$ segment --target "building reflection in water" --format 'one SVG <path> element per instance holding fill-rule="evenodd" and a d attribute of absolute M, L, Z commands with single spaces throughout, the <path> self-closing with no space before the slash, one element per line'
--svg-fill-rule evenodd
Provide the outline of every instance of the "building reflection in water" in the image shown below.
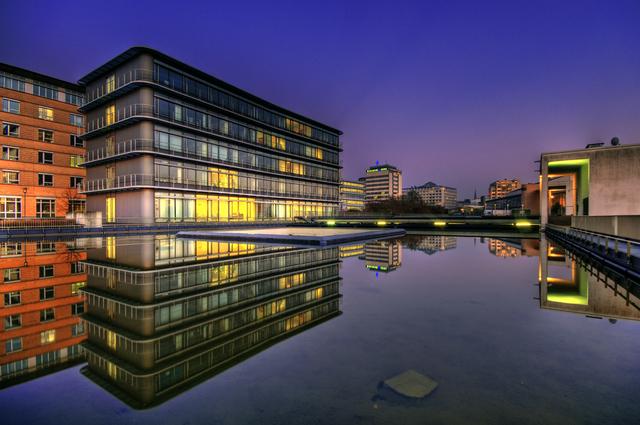
<path fill-rule="evenodd" d="M 453 236 L 439 235 L 407 235 L 402 240 L 403 245 L 408 249 L 421 251 L 429 255 L 432 255 L 439 252 L 457 248 L 457 237 Z"/>
<path fill-rule="evenodd" d="M 587 259 L 575 254 L 549 239 L 543 237 L 540 242 L 539 278 L 540 284 L 540 303 L 542 308 L 560 310 L 599 317 L 622 318 L 640 320 L 640 298 L 639 283 L 628 279 L 605 266 L 597 264 L 593 259 Z"/>
<path fill-rule="evenodd" d="M 0 312 L 0 386 L 6 386 L 68 366 L 83 359 L 80 343 L 86 338 L 83 322 L 80 317 L 86 307 L 80 290 L 88 280 L 82 262 L 86 257 L 86 251 L 82 245 L 85 240 L 71 242 L 51 241 L 0 241 L 0 289 L 3 303 Z"/>
<path fill-rule="evenodd" d="M 502 239 L 490 238 L 487 241 L 489 252 L 496 256 L 505 258 L 525 256 L 530 257 L 539 255 L 540 244 L 539 239 L 518 239 L 506 238 Z"/>
<path fill-rule="evenodd" d="M 367 269 L 375 271 L 390 272 L 398 268 L 402 265 L 402 245 L 399 239 L 390 239 L 364 243 L 364 253 L 358 258 L 365 261 L 365 266 Z"/>
<path fill-rule="evenodd" d="M 307 329 L 340 313 L 339 247 L 308 248 L 180 239 L 173 236 L 151 235 L 134 244 L 108 237 L 102 248 L 90 251 L 86 264 L 88 276 L 86 291 L 88 340 L 85 344 L 88 364 L 83 373 L 134 407 L 143 407 L 159 403 L 297 332 Z"/>

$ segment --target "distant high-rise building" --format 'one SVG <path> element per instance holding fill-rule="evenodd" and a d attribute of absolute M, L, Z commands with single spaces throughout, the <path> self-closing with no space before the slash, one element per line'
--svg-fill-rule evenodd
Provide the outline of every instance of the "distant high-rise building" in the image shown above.
<path fill-rule="evenodd" d="M 412 188 L 405 189 L 405 194 L 411 191 L 415 191 L 421 199 L 424 202 L 428 205 L 435 206 L 439 206 L 448 209 L 452 209 L 456 207 L 457 195 L 457 189 L 455 188 L 439 185 L 433 182 L 428 182 L 423 185 L 411 187 Z"/>
<path fill-rule="evenodd" d="M 402 172 L 394 166 L 387 164 L 383 165 L 370 167 L 366 170 L 366 176 L 363 177 L 365 185 L 365 202 L 373 202 L 387 200 L 393 198 L 400 198 L 402 195 Z"/>
<path fill-rule="evenodd" d="M 518 189 L 522 186 L 519 179 L 500 179 L 490 184 L 488 194 L 488 199 L 492 199 L 499 198 L 504 196 L 508 193 Z"/>
<path fill-rule="evenodd" d="M 363 181 L 353 181 L 341 180 L 340 185 L 340 211 L 361 211 L 364 209 L 365 197 L 365 192 L 364 194 L 365 186 Z"/>
<path fill-rule="evenodd" d="M 383 240 L 364 244 L 364 256 L 360 258 L 365 260 L 367 269 L 377 271 L 390 272 L 400 267 L 402 263 L 402 245 L 398 240 L 390 241 Z"/>

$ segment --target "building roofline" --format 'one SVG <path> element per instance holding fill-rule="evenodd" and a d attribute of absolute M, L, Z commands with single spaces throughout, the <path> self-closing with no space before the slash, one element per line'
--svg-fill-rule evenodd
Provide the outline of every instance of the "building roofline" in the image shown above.
<path fill-rule="evenodd" d="M 135 57 L 145 53 L 155 57 L 172 66 L 183 69 L 188 73 L 196 77 L 213 84 L 241 97 L 275 111 L 305 122 L 339 135 L 343 135 L 343 132 L 335 128 L 310 118 L 277 105 L 237 87 L 221 80 L 203 71 L 165 54 L 157 50 L 144 46 L 134 46 L 121 53 L 79 79 L 79 84 L 83 86 L 116 68 L 127 61 Z"/>
<path fill-rule="evenodd" d="M 640 147 L 640 144 L 623 144 L 615 146 L 611 145 L 607 145 L 598 147 L 577 149 L 561 151 L 549 152 L 544 152 L 540 154 L 540 158 L 547 155 L 568 154 L 586 152 L 592 152 L 597 151 L 617 149 L 630 148 L 636 148 Z"/>
<path fill-rule="evenodd" d="M 42 82 L 78 92 L 84 93 L 85 89 L 83 86 L 63 80 L 56 78 L 20 67 L 0 62 L 0 71 L 4 71 L 12 74 L 28 78 L 33 80 Z"/>

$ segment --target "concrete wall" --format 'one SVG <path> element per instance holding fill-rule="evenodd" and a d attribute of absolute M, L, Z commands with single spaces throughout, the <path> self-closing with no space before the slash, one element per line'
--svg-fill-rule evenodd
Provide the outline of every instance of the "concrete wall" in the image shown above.
<path fill-rule="evenodd" d="M 578 229 L 615 236 L 640 240 L 640 215 L 636 216 L 574 216 L 571 220 L 571 226 Z"/>
<path fill-rule="evenodd" d="M 614 149 L 598 150 L 590 155 L 590 179 L 589 214 L 594 216 L 615 215 L 640 215 L 640 146 Z"/>
<path fill-rule="evenodd" d="M 116 223 L 129 224 L 154 224 L 155 220 L 154 201 L 154 189 L 136 189 L 138 190 L 113 192 L 109 194 L 103 193 L 93 194 L 87 198 L 87 211 L 102 212 L 103 221 L 107 219 L 106 208 L 106 196 L 115 196 L 116 200 Z"/>

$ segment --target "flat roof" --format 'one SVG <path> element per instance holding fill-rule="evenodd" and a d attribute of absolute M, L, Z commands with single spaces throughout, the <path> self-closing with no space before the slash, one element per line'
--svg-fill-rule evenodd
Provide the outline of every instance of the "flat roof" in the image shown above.
<path fill-rule="evenodd" d="M 122 64 L 135 57 L 145 53 L 153 56 L 174 67 L 183 69 L 188 73 L 194 76 L 217 86 L 252 102 L 259 104 L 277 112 L 281 113 L 339 135 L 344 134 L 340 130 L 317 121 L 279 106 L 219 79 L 207 73 L 169 56 L 157 50 L 143 46 L 134 46 L 95 69 L 87 74 L 79 80 L 79 85 L 85 85 L 116 68 Z"/>
<path fill-rule="evenodd" d="M 606 145 L 598 147 L 589 148 L 585 148 L 570 150 L 551 152 L 547 152 L 541 153 L 541 156 L 564 154 L 585 153 L 595 152 L 604 150 L 608 150 L 630 148 L 636 148 L 640 147 L 640 144 L 619 144 L 621 145 L 614 146 L 610 145 Z"/>
<path fill-rule="evenodd" d="M 43 74 L 23 68 L 4 63 L 0 63 L 0 71 L 4 71 L 15 75 L 20 76 L 52 85 L 82 93 L 86 90 L 83 86 L 63 80 L 59 79 Z"/>

